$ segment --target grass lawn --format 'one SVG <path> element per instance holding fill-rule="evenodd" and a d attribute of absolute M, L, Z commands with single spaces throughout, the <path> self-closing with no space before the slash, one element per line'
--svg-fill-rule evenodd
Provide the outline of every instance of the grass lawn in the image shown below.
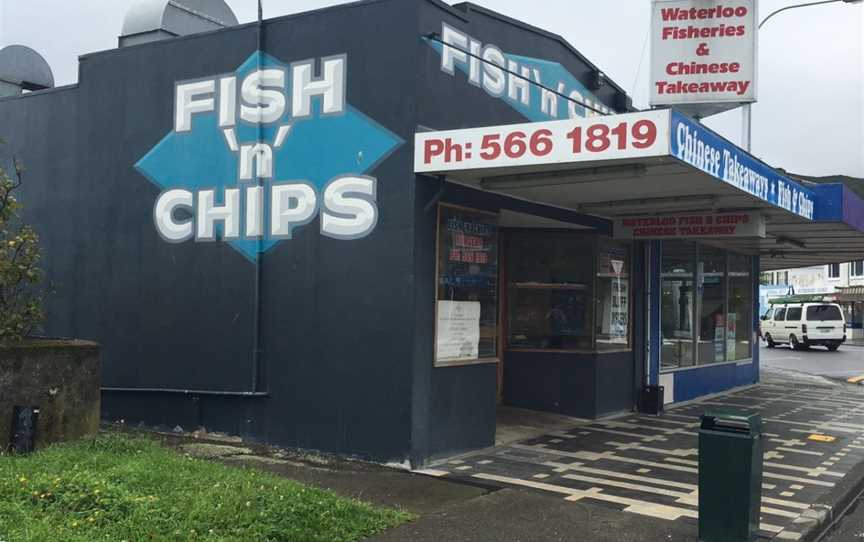
<path fill-rule="evenodd" d="M 347 541 L 360 539 L 412 519 L 409 513 L 379 508 L 255 470 L 235 468 L 182 456 L 148 439 L 109 433 L 90 440 L 51 447 L 27 457 L 0 456 L 0 542 L 86 542 L 108 540 L 113 542 L 172 541 L 194 540 L 244 542 L 263 541 Z"/>

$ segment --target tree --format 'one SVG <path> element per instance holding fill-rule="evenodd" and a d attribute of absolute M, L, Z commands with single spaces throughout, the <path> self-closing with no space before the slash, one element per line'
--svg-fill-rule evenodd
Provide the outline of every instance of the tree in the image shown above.
<path fill-rule="evenodd" d="M 23 171 L 18 161 L 13 158 L 14 179 L 9 177 L 4 169 L 0 166 L 0 343 L 18 341 L 31 334 L 41 323 L 44 319 L 42 304 L 45 292 L 41 285 L 43 274 L 39 267 L 40 255 L 39 240 L 37 235 L 31 227 L 23 223 L 20 217 L 21 204 L 16 200 L 14 193 L 22 184 Z"/>

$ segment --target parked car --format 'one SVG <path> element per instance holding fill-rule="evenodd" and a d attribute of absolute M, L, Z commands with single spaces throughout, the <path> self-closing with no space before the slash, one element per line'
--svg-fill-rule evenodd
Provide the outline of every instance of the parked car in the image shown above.
<path fill-rule="evenodd" d="M 779 344 L 789 344 L 794 350 L 801 350 L 817 345 L 826 347 L 831 351 L 836 351 L 846 340 L 846 325 L 844 316 L 839 304 L 823 303 L 786 303 L 773 305 L 761 319 L 760 331 L 770 349 Z"/>

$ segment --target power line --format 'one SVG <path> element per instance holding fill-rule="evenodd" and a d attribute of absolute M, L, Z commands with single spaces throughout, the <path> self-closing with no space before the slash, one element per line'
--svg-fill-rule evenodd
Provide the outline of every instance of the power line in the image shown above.
<path fill-rule="evenodd" d="M 646 31 L 638 66 L 631 90 L 631 95 L 635 95 L 635 91 L 644 61 L 646 51 L 648 42 L 650 35 L 650 28 Z"/>

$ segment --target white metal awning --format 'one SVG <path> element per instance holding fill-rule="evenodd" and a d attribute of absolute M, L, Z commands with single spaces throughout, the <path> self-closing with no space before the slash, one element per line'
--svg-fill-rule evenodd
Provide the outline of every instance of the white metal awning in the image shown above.
<path fill-rule="evenodd" d="M 699 124 L 674 111 L 667 110 L 593 118 L 416 134 L 415 172 L 441 176 L 447 180 L 480 189 L 613 220 L 626 217 L 702 213 L 757 212 L 766 218 L 765 238 L 700 238 L 701 242 L 762 256 L 762 268 L 768 270 L 847 261 L 864 256 L 864 233 L 835 213 L 822 211 L 843 204 L 823 199 L 833 196 L 797 182 L 774 170 Z M 609 149 L 588 151 L 587 134 L 593 130 L 594 135 L 608 134 Z M 603 149 L 605 141 L 594 142 L 595 149 Z M 820 213 L 833 220 L 820 221 Z"/>

